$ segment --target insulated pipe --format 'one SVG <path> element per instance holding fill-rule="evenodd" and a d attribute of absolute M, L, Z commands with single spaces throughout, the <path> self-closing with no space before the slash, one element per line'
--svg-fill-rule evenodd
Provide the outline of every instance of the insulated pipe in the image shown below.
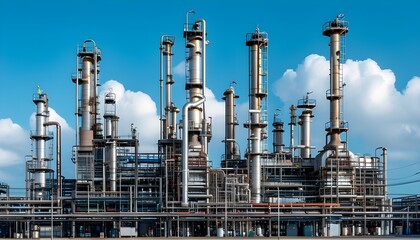
<path fill-rule="evenodd" d="M 202 95 L 205 96 L 206 80 L 206 47 L 207 43 L 206 36 L 207 35 L 206 28 L 206 21 L 203 19 L 199 19 L 194 23 L 201 23 L 202 35 L 202 42 L 201 40 L 202 48 L 201 46 L 202 51 L 201 62 L 202 68 L 201 72 L 202 86 Z M 207 159 L 208 157 L 208 137 L 206 111 L 205 107 L 205 103 L 203 101 L 203 108 L 202 112 L 203 116 L 203 128 L 205 131 L 203 135 L 202 136 L 201 144 L 203 148 L 203 152 L 205 153 Z"/>
<path fill-rule="evenodd" d="M 44 123 L 44 126 L 49 126 L 53 125 L 56 126 L 56 169 L 57 173 L 56 174 L 57 182 L 57 186 L 56 199 L 57 199 L 59 203 L 60 201 L 62 189 L 61 172 L 61 126 L 59 123 L 59 122 L 54 121 L 51 121 Z"/>
<path fill-rule="evenodd" d="M 189 143 L 188 137 L 189 121 L 189 117 L 188 110 L 193 107 L 196 107 L 201 104 L 205 102 L 205 97 L 204 97 L 199 100 L 195 102 L 189 102 L 184 105 L 182 112 L 183 123 L 182 140 L 182 195 L 182 200 L 181 205 L 185 207 L 188 206 L 188 177 L 189 173 L 188 166 L 188 153 L 189 147 L 188 143 Z"/>

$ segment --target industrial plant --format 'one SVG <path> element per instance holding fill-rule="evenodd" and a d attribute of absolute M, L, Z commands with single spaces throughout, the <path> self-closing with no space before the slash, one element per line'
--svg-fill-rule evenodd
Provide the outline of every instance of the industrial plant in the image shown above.
<path fill-rule="evenodd" d="M 5 183 L 0 185 L 0 238 L 75 237 L 189 237 L 212 236 L 219 237 L 276 236 L 344 236 L 401 234 L 420 233 L 419 195 L 393 199 L 387 197 L 387 147 L 378 147 L 379 156 L 358 156 L 348 148 L 348 124 L 343 117 L 343 64 L 345 60 L 345 38 L 349 31 L 348 22 L 339 16 L 322 26 L 322 33 L 330 50 L 330 88 L 325 90 L 330 112 L 329 119 L 325 119 L 325 145 L 312 147 L 311 134 L 313 111 L 319 103 L 307 93 L 293 105 L 287 107 L 291 117 L 284 122 L 277 113 L 269 116 L 267 102 L 268 96 L 268 34 L 258 28 L 244 35 L 243 50 L 248 52 L 248 118 L 246 122 L 238 122 L 235 109 L 237 97 L 233 84 L 223 93 L 225 104 L 224 152 L 220 167 L 214 168 L 209 157 L 209 145 L 214 131 L 224 131 L 212 128 L 212 118 L 206 112 L 206 55 L 207 39 L 206 21 L 202 19 L 186 23 L 183 30 L 184 42 L 169 35 L 162 35 L 159 45 L 160 78 L 155 85 L 160 87 L 160 135 L 155 152 L 141 152 L 141 135 L 131 126 L 131 136 L 120 136 L 117 95 L 110 89 L 103 97 L 98 94 L 99 77 L 102 58 L 101 51 L 94 40 L 88 39 L 78 48 L 76 65 L 77 71 L 71 78 L 74 84 L 76 137 L 71 156 L 61 157 L 61 125 L 49 119 L 48 94 L 39 89 L 32 97 L 35 111 L 36 127 L 29 135 L 33 145 L 26 163 L 26 195 L 18 197 L 9 195 L 10 187 Z M 182 84 L 174 81 L 172 60 L 174 44 L 185 44 L 185 104 L 177 107 L 173 99 L 173 84 Z M 236 136 L 237 128 L 245 128 L 248 133 L 246 150 L 241 154 Z M 74 161 L 75 176 L 62 176 L 61 165 L 62 161 Z M 290 136 L 284 136 L 285 128 L 289 128 Z M 272 143 L 267 142 L 271 133 Z"/>

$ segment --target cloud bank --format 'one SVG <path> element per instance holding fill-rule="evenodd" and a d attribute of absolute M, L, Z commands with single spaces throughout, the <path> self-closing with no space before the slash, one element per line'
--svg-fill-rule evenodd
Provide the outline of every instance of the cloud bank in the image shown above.
<path fill-rule="evenodd" d="M 384 146 L 388 148 L 389 158 L 389 173 L 393 175 L 392 169 L 399 165 L 408 165 L 417 160 L 420 155 L 420 149 L 417 145 L 420 141 L 420 94 L 420 77 L 414 77 L 408 82 L 403 91 L 398 91 L 396 87 L 396 77 L 390 69 L 382 69 L 372 58 L 361 61 L 347 60 L 343 67 L 344 81 L 346 85 L 344 89 L 344 120 L 349 122 L 349 149 L 356 153 L 374 155 L 375 147 Z M 317 106 L 314 110 L 315 117 L 312 124 L 313 144 L 319 149 L 325 145 L 325 136 L 324 125 L 329 119 L 329 103 L 326 98 L 326 91 L 329 87 L 329 61 L 322 56 L 313 54 L 306 57 L 303 62 L 294 69 L 287 69 L 279 79 L 274 82 L 274 94 L 280 98 L 286 109 L 292 104 L 296 105 L 298 98 L 302 98 L 308 91 L 313 91 L 310 97 L 317 100 Z M 409 169 L 399 171 L 396 175 L 410 175 Z M 283 120 L 288 121 L 288 115 L 283 114 Z"/>

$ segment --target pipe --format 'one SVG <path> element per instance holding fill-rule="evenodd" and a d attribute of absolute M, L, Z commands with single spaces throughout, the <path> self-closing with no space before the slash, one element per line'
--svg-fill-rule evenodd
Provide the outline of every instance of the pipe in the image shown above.
<path fill-rule="evenodd" d="M 43 124 L 45 126 L 52 126 L 52 125 L 56 126 L 56 168 L 57 174 L 56 172 L 57 183 L 57 187 L 56 198 L 60 206 L 61 193 L 62 193 L 61 168 L 61 125 L 56 121 L 50 121 Z"/>
<path fill-rule="evenodd" d="M 194 23 L 201 23 L 202 33 L 203 31 L 202 38 L 202 52 L 201 61 L 202 69 L 201 73 L 202 85 L 202 95 L 205 96 L 206 80 L 206 46 L 207 42 L 206 37 L 206 23 L 204 19 L 199 19 Z M 203 117 L 203 124 L 204 134 L 202 134 L 201 143 L 204 154 L 205 152 L 206 159 L 207 161 L 208 157 L 208 143 L 207 128 L 207 124 L 206 111 L 204 101 L 203 103 L 203 107 L 202 111 Z"/>
<path fill-rule="evenodd" d="M 201 99 L 195 102 L 190 102 L 186 103 L 183 107 L 182 114 L 183 121 L 182 142 L 182 183 L 183 187 L 182 192 L 182 200 L 181 205 L 185 207 L 188 206 L 188 177 L 189 173 L 188 168 L 188 152 L 189 148 L 188 143 L 188 139 L 189 119 L 188 112 L 189 108 L 198 106 L 199 105 L 205 102 L 205 97 L 202 97 Z"/>
<path fill-rule="evenodd" d="M 163 37 L 165 36 L 161 36 L 160 46 L 159 50 L 160 48 L 160 80 L 159 78 L 160 86 L 160 90 L 159 94 L 160 94 L 159 98 L 160 114 L 160 139 L 163 139 L 163 118 L 162 113 L 163 115 L 163 62 L 162 58 L 163 52 L 163 45 L 162 47 Z"/>

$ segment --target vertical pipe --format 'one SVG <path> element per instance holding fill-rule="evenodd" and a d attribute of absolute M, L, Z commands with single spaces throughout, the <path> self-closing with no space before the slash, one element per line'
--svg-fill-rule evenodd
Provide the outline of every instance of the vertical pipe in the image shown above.
<path fill-rule="evenodd" d="M 182 200 L 181 205 L 185 207 L 186 206 L 188 206 L 188 177 L 189 173 L 188 168 L 188 161 L 189 143 L 188 138 L 189 120 L 189 116 L 188 112 L 189 108 L 195 107 L 199 105 L 205 101 L 205 97 L 195 102 L 189 102 L 184 105 L 182 112 L 183 121 L 184 129 L 182 132 L 183 136 L 182 141 L 182 192 Z"/>
<path fill-rule="evenodd" d="M 290 149 L 292 158 L 292 162 L 294 158 L 294 150 L 295 146 L 294 141 L 294 127 L 296 124 L 296 107 L 293 105 L 291 105 L 289 109 L 290 109 L 290 124 L 289 122 L 290 130 Z"/>
<path fill-rule="evenodd" d="M 163 139 L 164 134 L 163 133 L 164 126 L 163 121 L 163 115 L 162 117 L 163 111 L 163 59 L 162 61 L 163 55 L 163 48 L 162 44 L 163 40 L 163 36 L 161 37 L 160 46 L 160 54 L 159 58 L 160 62 L 160 77 L 159 81 L 160 85 L 159 100 L 160 121 L 160 139 Z"/>
<path fill-rule="evenodd" d="M 110 174 L 110 191 L 115 192 L 117 189 L 116 185 L 117 177 L 117 170 L 116 151 L 116 142 L 117 141 L 113 140 L 108 144 L 110 145 L 107 145 L 108 149 L 109 168 Z"/>
<path fill-rule="evenodd" d="M 76 60 L 76 78 L 75 101 L 75 121 L 76 125 L 75 138 L 76 146 L 80 145 L 79 144 L 79 139 L 78 135 L 79 131 L 79 58 L 77 55 Z M 79 45 L 77 45 L 76 53 L 79 49 Z M 77 158 L 76 161 L 77 163 Z"/>
<path fill-rule="evenodd" d="M 56 198 L 59 204 L 60 204 L 60 202 L 62 190 L 61 167 L 61 126 L 59 123 L 59 122 L 53 121 L 51 121 L 44 123 L 44 125 L 45 126 L 55 125 L 56 127 L 56 172 L 57 183 Z"/>

